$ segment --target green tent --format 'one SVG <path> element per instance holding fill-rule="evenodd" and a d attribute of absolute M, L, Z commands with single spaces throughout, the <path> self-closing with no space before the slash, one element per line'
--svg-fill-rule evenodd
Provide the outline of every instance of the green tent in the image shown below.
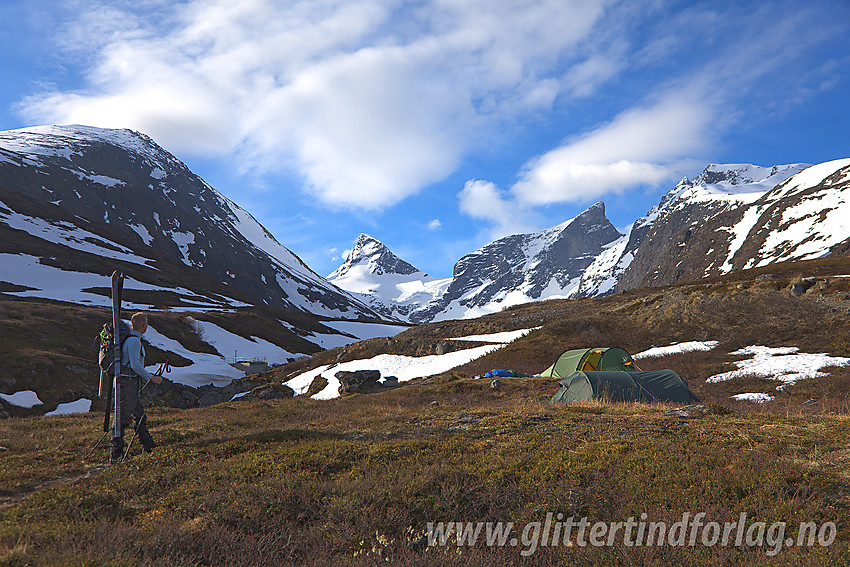
<path fill-rule="evenodd" d="M 633 372 L 639 371 L 628 352 L 618 347 L 597 347 L 597 348 L 569 350 L 560 355 L 554 364 L 538 375 L 546 377 L 564 378 L 577 371 L 616 371 L 614 370 Z"/>
<path fill-rule="evenodd" d="M 633 372 L 615 371 L 577 371 L 559 382 L 560 387 L 549 403 L 575 403 L 597 399 L 606 399 L 616 402 L 675 402 L 690 403 L 700 401 L 690 390 L 687 384 L 673 370 L 658 370 Z"/>

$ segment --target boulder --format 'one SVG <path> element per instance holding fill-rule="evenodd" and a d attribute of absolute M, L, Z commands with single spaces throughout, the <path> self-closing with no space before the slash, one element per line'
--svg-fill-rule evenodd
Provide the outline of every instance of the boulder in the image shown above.
<path fill-rule="evenodd" d="M 357 371 L 339 371 L 334 375 L 340 382 L 339 391 L 340 395 L 359 392 L 365 389 L 376 385 L 381 376 L 379 370 L 359 370 Z"/>
<path fill-rule="evenodd" d="M 253 389 L 240 399 L 251 400 L 269 400 L 290 398 L 294 396 L 294 390 L 286 385 L 278 383 L 270 383 L 265 385 L 259 386 Z"/>
<path fill-rule="evenodd" d="M 789 286 L 789 290 L 791 294 L 798 297 L 804 294 L 811 288 L 817 284 L 820 280 L 815 277 L 802 278 L 801 282 L 793 283 Z"/>

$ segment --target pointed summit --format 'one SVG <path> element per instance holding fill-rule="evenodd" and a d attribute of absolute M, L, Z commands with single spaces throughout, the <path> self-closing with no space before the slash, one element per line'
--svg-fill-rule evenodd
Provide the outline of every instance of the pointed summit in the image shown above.
<path fill-rule="evenodd" d="M 394 254 L 382 242 L 364 233 L 359 236 L 355 246 L 343 262 L 327 279 L 334 280 L 348 276 L 355 268 L 362 274 L 382 275 L 388 274 L 410 275 L 421 271 Z"/>
<path fill-rule="evenodd" d="M 406 321 L 412 313 L 442 295 L 452 278 L 433 278 L 396 256 L 382 243 L 369 235 L 361 234 L 354 248 L 348 255 L 343 264 L 327 277 L 331 283 L 363 300 L 384 316 Z"/>

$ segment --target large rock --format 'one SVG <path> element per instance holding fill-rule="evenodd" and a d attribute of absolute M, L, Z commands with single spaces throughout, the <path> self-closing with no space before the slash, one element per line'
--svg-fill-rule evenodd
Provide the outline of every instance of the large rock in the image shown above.
<path fill-rule="evenodd" d="M 291 398 L 294 396 L 294 390 L 288 386 L 277 383 L 271 383 L 254 388 L 240 399 L 249 400 L 267 400 Z"/>
<path fill-rule="evenodd" d="M 357 371 L 339 371 L 334 375 L 340 382 L 339 390 L 340 395 L 359 392 L 367 388 L 375 386 L 381 377 L 380 371 L 376 370 L 361 370 Z"/>

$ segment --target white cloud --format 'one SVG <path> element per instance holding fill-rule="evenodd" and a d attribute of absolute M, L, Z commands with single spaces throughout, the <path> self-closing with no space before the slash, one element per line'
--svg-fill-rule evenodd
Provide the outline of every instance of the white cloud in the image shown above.
<path fill-rule="evenodd" d="M 597 30 L 604 35 L 595 42 L 603 47 L 569 68 L 560 87 L 578 101 L 629 68 L 651 70 L 655 76 L 662 67 L 666 78 L 641 95 L 637 104 L 618 113 L 614 118 L 565 141 L 562 145 L 526 162 L 508 193 L 485 181 L 476 181 L 459 194 L 461 211 L 474 218 L 487 218 L 499 233 L 511 224 L 511 215 L 526 219 L 537 208 L 556 203 L 589 203 L 611 193 L 623 193 L 641 186 L 657 187 L 680 178 L 684 168 L 704 164 L 705 156 L 715 149 L 721 133 L 763 113 L 770 104 L 786 104 L 798 94 L 791 104 L 800 104 L 808 95 L 806 88 L 818 83 L 812 76 L 831 76 L 822 68 L 813 70 L 804 63 L 807 49 L 841 33 L 842 27 L 827 23 L 816 11 L 791 9 L 785 4 L 781 10 L 748 6 L 738 14 L 695 7 L 660 17 L 650 41 L 641 47 L 633 34 L 617 34 L 628 27 L 609 20 Z M 700 34 L 707 49 L 699 65 L 685 66 L 696 34 Z M 629 8 L 612 20 L 628 16 Z M 669 69 L 671 63 L 681 65 L 677 71 Z"/>
<path fill-rule="evenodd" d="M 265 0 L 192 0 L 180 4 L 158 1 L 136 4 L 86 3 L 64 33 L 65 46 L 88 64 L 85 88 L 69 91 L 56 89 L 26 97 L 19 106 L 21 114 L 32 122 L 82 123 L 108 127 L 128 127 L 145 132 L 173 151 L 219 155 L 237 154 L 237 162 L 254 171 L 286 170 L 302 176 L 305 187 L 329 204 L 369 209 L 389 206 L 452 173 L 483 131 L 532 108 L 550 108 L 558 95 L 564 60 L 582 59 L 579 47 L 602 17 L 609 0 L 542 0 L 538 2 L 434 0 L 415 6 L 393 0 L 306 0 L 282 3 Z"/>
<path fill-rule="evenodd" d="M 208 0 L 120 2 L 88 0 L 61 6 L 56 19 L 73 14 L 59 39 L 69 55 L 61 64 L 82 62 L 85 82 L 72 90 L 55 87 L 22 99 L 18 110 L 29 122 L 71 122 L 142 130 L 174 152 L 228 157 L 236 170 L 293 174 L 324 204 L 370 210 L 391 206 L 455 172 L 468 154 L 511 143 L 517 131 L 532 131 L 544 120 L 567 135 L 584 128 L 585 133 L 527 163 L 509 194 L 494 192 L 515 215 L 486 213 L 501 226 L 526 223 L 531 208 L 549 203 L 591 201 L 605 194 L 669 180 L 680 161 L 712 149 L 715 130 L 728 129 L 743 106 L 786 101 L 797 105 L 827 72 L 815 69 L 807 75 L 799 54 L 844 30 L 791 5 L 671 8 L 655 0 L 633 3 L 608 0 L 426 0 L 415 4 L 396 0 Z M 466 196 L 472 211 L 481 196 L 471 189 Z M 607 84 L 617 85 L 598 101 L 593 98 Z M 624 94 L 638 103 L 632 109 L 623 109 Z M 718 100 L 731 103 L 718 113 Z"/>
<path fill-rule="evenodd" d="M 437 230 L 441 228 L 442 224 L 440 220 L 438 219 L 433 219 L 428 223 L 427 228 L 430 230 Z"/>
<path fill-rule="evenodd" d="M 469 180 L 458 194 L 459 204 L 461 212 L 471 217 L 489 221 L 495 225 L 489 232 L 489 238 L 496 239 L 511 234 L 533 231 L 537 229 L 537 225 L 530 221 L 530 213 L 524 206 L 515 200 L 511 199 L 492 182 L 479 180 Z"/>
<path fill-rule="evenodd" d="M 710 102 L 671 96 L 651 106 L 627 110 L 608 123 L 531 161 L 525 166 L 520 179 L 511 189 L 519 201 L 533 206 L 559 202 L 588 202 L 610 192 L 621 192 L 641 184 L 654 185 L 670 180 L 674 173 L 674 162 L 684 159 L 706 148 L 711 140 L 710 127 L 714 112 Z"/>

